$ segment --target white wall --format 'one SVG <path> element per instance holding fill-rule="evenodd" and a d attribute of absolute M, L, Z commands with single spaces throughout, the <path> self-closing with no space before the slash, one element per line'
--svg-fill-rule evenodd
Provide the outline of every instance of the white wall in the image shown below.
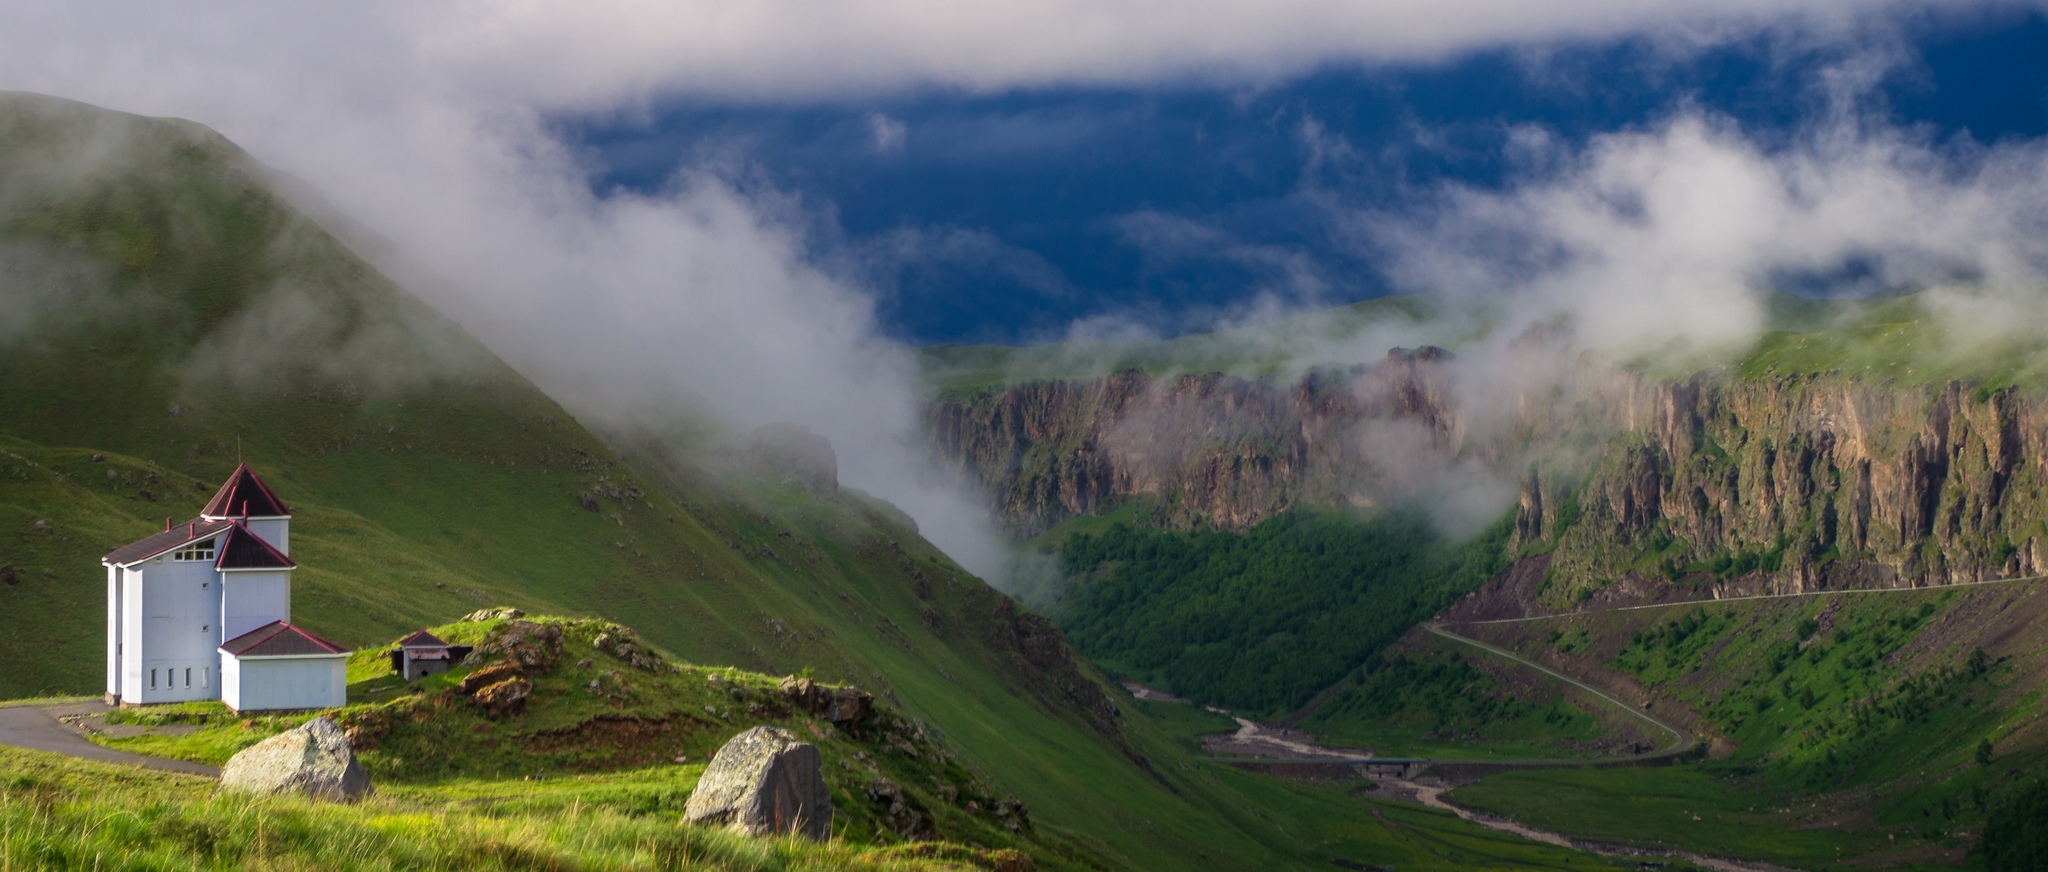
<path fill-rule="evenodd" d="M 346 655 L 239 658 L 224 654 L 225 680 L 222 697 L 230 707 L 238 711 L 329 708 L 343 705 L 346 701 Z"/>
<path fill-rule="evenodd" d="M 216 645 L 274 621 L 290 621 L 290 572 L 286 570 L 231 570 L 220 573 L 225 590 L 221 602 L 219 621 L 224 633 L 215 641 Z"/>
<path fill-rule="evenodd" d="M 119 655 L 123 641 L 122 622 L 123 611 L 122 598 L 122 572 L 118 567 L 108 566 L 106 570 L 107 586 L 106 685 L 106 693 L 111 698 L 119 698 L 122 692 L 122 666 Z"/>
<path fill-rule="evenodd" d="M 249 530 L 289 557 L 289 519 L 280 518 L 278 519 L 251 519 L 246 523 Z"/>
<path fill-rule="evenodd" d="M 121 629 L 130 666 L 123 682 L 121 698 L 130 703 L 171 702 L 219 698 L 220 591 L 219 574 L 208 561 L 176 562 L 166 555 L 127 570 L 123 583 L 124 620 L 131 622 Z"/>

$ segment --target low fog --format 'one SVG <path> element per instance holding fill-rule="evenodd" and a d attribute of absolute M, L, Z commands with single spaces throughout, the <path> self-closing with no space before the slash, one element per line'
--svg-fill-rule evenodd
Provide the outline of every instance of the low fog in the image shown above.
<path fill-rule="evenodd" d="M 1676 52 L 1765 30 L 1822 42 L 1881 28 L 1891 12 L 1970 4 L 1866 2 L 1692 4 L 1585 0 L 1542 6 L 1484 1 L 1376 5 L 1080 3 L 974 6 L 869 0 L 834 7 L 776 2 L 729 5 L 370 3 L 327 9 L 219 4 L 15 4 L 0 11 L 0 85 L 208 124 L 321 194 L 368 257 L 571 407 L 600 425 L 660 424 L 685 409 L 737 434 L 771 421 L 800 421 L 832 439 L 844 481 L 904 507 L 929 537 L 974 571 L 996 572 L 1005 543 L 982 516 L 980 497 L 929 469 L 918 442 L 922 390 L 910 352 L 882 337 L 874 302 L 907 257 L 974 257 L 983 240 L 941 228 L 882 242 L 894 265 L 838 248 L 826 205 L 761 184 L 740 155 L 685 167 L 657 194 L 591 189 L 592 168 L 553 125 L 563 115 L 632 117 L 666 95 L 744 102 L 855 98 L 920 87 L 987 92 L 1050 85 L 1128 87 L 1178 80 L 1247 88 L 1326 63 L 1428 62 L 1471 50 L 1647 35 Z M 1390 326 L 1328 342 L 1273 330 L 1283 356 L 1298 363 L 1376 360 L 1390 346 L 1469 338 L 1457 367 L 1473 427 L 1506 426 L 1498 402 L 1542 390 L 1547 372 L 1512 355 L 1522 327 L 1559 323 L 1580 346 L 1615 359 L 1672 349 L 1724 355 L 1760 328 L 1760 296 L 1774 276 L 1876 258 L 1876 284 L 1970 284 L 1979 297 L 2036 312 L 2044 225 L 2043 149 L 2038 142 L 1976 147 L 1933 143 L 1863 116 L 1852 94 L 1792 143 L 1759 144 L 1728 120 L 1681 109 L 1655 128 L 1615 133 L 1576 153 L 1535 141 L 1534 170 L 1504 191 L 1445 190 L 1419 218 L 1346 205 L 1341 189 L 1303 192 L 1327 209 L 1326 220 L 1410 290 L 1440 292 L 1455 303 L 1446 322 Z M 1505 464 L 1452 462 L 1404 487 L 1455 492 L 1460 519 L 1513 496 Z M 1316 297 L 1280 289 L 1271 304 L 1222 315 L 1248 330 L 1280 322 Z M 1287 275 L 1290 288 L 1315 277 L 1285 251 L 1239 251 Z M 1112 317 L 1076 327 L 1081 334 L 1126 337 L 1146 330 Z M 900 147 L 903 123 L 875 116 L 874 148 Z M 305 321 L 289 300 L 253 317 L 290 329 Z M 1133 222 L 1134 232 L 1189 232 L 1170 215 Z M 1378 433 L 1395 450 L 1410 435 Z"/>

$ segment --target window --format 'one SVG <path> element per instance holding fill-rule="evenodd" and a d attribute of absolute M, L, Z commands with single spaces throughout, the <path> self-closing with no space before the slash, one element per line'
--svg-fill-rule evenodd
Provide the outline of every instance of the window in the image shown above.
<path fill-rule="evenodd" d="M 192 683 L 192 671 L 188 666 L 184 671 L 184 685 L 186 688 L 190 688 Z"/>
<path fill-rule="evenodd" d="M 150 672 L 150 688 L 154 690 L 157 686 L 158 676 L 158 670 L 153 668 Z"/>
<path fill-rule="evenodd" d="M 213 561 L 216 556 L 217 538 L 191 544 L 179 549 L 173 553 L 172 559 L 178 562 Z"/>
<path fill-rule="evenodd" d="M 206 687 L 210 686 L 210 667 L 202 667 L 201 680 L 201 687 Z"/>

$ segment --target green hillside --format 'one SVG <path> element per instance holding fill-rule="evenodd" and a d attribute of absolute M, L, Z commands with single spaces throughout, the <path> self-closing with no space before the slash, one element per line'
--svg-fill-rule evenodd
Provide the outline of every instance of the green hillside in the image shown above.
<path fill-rule="evenodd" d="M 0 697 L 101 690 L 105 551 L 190 516 L 240 458 L 255 465 L 293 509 L 294 621 L 342 643 L 366 647 L 492 604 L 630 624 L 650 643 L 684 662 L 855 683 L 875 693 L 951 751 L 973 777 L 1026 803 L 1049 863 L 1143 868 L 1323 867 L 1332 861 L 1437 865 L 1455 857 L 1481 868 L 1556 868 L 1587 857 L 1492 834 L 1440 814 L 1367 803 L 1336 789 L 1278 783 L 1201 763 L 1069 652 L 1055 628 L 955 566 L 884 505 L 852 491 L 822 496 L 777 481 L 723 482 L 670 454 L 637 449 L 624 457 L 451 324 L 405 294 L 270 192 L 265 170 L 220 137 L 189 123 L 137 118 L 31 95 L 0 95 L 0 278 L 0 566 L 8 567 L 0 593 Z"/>

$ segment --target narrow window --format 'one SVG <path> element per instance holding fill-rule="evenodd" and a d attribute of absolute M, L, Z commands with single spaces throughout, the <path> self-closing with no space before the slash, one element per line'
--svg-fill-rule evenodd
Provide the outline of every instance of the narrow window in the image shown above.
<path fill-rule="evenodd" d="M 210 667 L 202 667 L 202 687 L 206 687 L 210 686 Z"/>
<path fill-rule="evenodd" d="M 192 670 L 188 667 L 184 671 L 184 685 L 187 689 L 191 687 Z"/>
<path fill-rule="evenodd" d="M 158 676 L 158 669 L 152 669 L 150 673 L 150 688 L 154 690 L 157 686 Z"/>

